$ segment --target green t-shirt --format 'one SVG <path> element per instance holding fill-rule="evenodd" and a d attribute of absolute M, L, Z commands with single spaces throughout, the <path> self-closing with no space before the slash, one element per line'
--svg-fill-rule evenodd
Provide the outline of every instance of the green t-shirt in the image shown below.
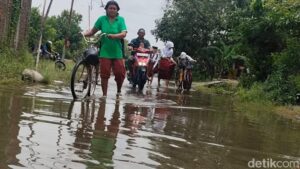
<path fill-rule="evenodd" d="M 101 31 L 102 33 L 111 34 L 117 34 L 127 30 L 125 23 L 124 18 L 120 16 L 117 16 L 115 20 L 111 23 L 110 24 L 109 17 L 107 16 L 100 16 L 93 27 Z M 110 39 L 104 36 L 103 37 L 101 40 L 101 47 L 99 56 L 100 58 L 119 59 L 123 58 L 122 47 L 121 40 L 119 39 Z"/>

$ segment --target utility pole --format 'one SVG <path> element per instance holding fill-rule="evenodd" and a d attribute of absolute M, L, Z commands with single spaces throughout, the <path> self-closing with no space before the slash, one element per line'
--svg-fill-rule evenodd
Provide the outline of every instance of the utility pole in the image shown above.
<path fill-rule="evenodd" d="M 103 0 L 101 0 L 101 6 L 99 7 L 104 7 L 104 5 Z"/>
<path fill-rule="evenodd" d="M 71 5 L 69 17 L 68 21 L 69 29 L 66 35 L 65 36 L 63 51 L 62 58 L 63 60 L 65 57 L 66 49 L 69 43 L 70 32 L 71 22 L 73 10 L 74 0 L 72 0 L 71 3 Z"/>
<path fill-rule="evenodd" d="M 88 9 L 88 28 L 90 31 L 90 13 L 92 8 L 89 4 Z"/>
<path fill-rule="evenodd" d="M 47 0 L 44 0 L 43 12 L 42 14 L 41 25 L 41 29 L 39 42 L 38 47 L 36 61 L 36 70 L 38 70 L 39 59 L 40 53 L 40 49 L 42 42 L 43 33 L 44 29 L 44 25 L 49 13 L 53 0 L 50 0 L 50 2 L 48 6 L 46 14 L 45 15 L 45 10 L 47 2 Z"/>

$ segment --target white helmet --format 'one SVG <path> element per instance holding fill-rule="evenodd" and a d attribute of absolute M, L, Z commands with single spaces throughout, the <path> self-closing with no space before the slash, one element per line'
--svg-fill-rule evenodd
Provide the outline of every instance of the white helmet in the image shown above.
<path fill-rule="evenodd" d="M 165 45 L 167 48 L 174 48 L 174 43 L 170 41 L 167 41 Z"/>
<path fill-rule="evenodd" d="M 187 54 L 185 52 L 181 52 L 180 57 L 185 57 Z"/>

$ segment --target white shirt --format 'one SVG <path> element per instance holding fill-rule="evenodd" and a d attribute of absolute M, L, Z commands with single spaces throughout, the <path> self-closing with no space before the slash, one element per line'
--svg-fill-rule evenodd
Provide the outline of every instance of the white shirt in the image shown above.
<path fill-rule="evenodd" d="M 154 63 L 158 61 L 160 59 L 160 55 L 157 51 L 156 53 L 151 55 L 150 60 L 150 61 Z"/>

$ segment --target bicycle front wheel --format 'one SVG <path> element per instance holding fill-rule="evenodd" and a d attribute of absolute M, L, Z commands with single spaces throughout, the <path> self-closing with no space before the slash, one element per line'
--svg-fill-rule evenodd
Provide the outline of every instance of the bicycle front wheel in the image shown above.
<path fill-rule="evenodd" d="M 187 70 L 183 83 L 183 88 L 187 90 L 188 92 L 191 88 L 192 82 L 192 74 L 191 70 Z"/>
<path fill-rule="evenodd" d="M 84 61 L 80 61 L 80 62 L 76 64 L 72 71 L 71 80 L 71 89 L 72 95 L 74 99 L 84 99 L 85 97 L 90 95 L 91 81 L 92 77 L 91 74 L 91 65 L 86 64 Z"/>
<path fill-rule="evenodd" d="M 183 80 L 184 72 L 181 68 L 178 72 L 177 83 L 177 91 L 179 92 L 183 90 Z"/>
<path fill-rule="evenodd" d="M 100 85 L 99 76 L 99 65 L 97 64 L 98 65 L 91 66 L 91 81 L 90 94 L 93 95 L 96 89 L 96 86 L 99 85 Z"/>
<path fill-rule="evenodd" d="M 56 60 L 58 61 L 55 61 L 55 68 L 56 70 L 60 70 L 64 71 L 66 68 L 66 67 L 65 63 L 60 60 Z"/>

